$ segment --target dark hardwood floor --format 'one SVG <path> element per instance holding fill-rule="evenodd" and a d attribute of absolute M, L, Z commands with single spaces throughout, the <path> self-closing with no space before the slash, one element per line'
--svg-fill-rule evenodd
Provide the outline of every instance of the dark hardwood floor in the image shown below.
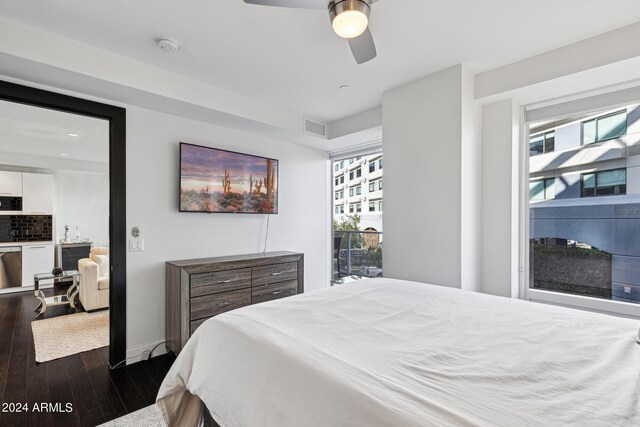
<path fill-rule="evenodd" d="M 38 364 L 35 359 L 31 322 L 35 319 L 36 300 L 31 291 L 12 294 L 0 295 L 0 426 L 15 427 L 28 426 L 39 427 L 56 426 L 74 427 L 92 427 L 155 403 L 155 399 L 160 385 L 174 359 L 168 354 L 113 370 L 108 368 L 108 346 L 63 358 Z M 64 315 L 69 308 L 60 306 L 47 308 L 44 318 Z M 28 412 L 17 412 L 9 409 L 10 404 L 26 405 Z M 35 405 L 47 404 L 42 412 L 33 411 Z"/>

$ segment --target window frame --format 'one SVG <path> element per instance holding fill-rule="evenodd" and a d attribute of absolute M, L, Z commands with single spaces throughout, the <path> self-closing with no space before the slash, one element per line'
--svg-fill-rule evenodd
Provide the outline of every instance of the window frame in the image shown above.
<path fill-rule="evenodd" d="M 616 196 L 625 195 L 627 194 L 626 190 L 628 181 L 627 167 L 622 168 L 609 169 L 590 172 L 580 173 L 580 198 L 602 197 L 607 196 Z M 611 172 L 614 171 L 623 171 L 625 176 L 624 191 L 623 193 L 613 194 L 597 194 L 598 188 L 598 175 L 604 172 Z M 594 188 L 593 186 L 594 194 L 592 195 L 585 195 L 584 178 L 587 175 L 594 175 Z"/>
<path fill-rule="evenodd" d="M 529 224 L 530 220 L 529 180 L 529 169 L 530 157 L 528 149 L 518 149 L 514 159 L 513 178 L 517 183 L 518 190 L 514 195 L 512 216 L 511 241 L 512 245 L 517 245 L 518 251 L 512 255 L 510 272 L 511 280 L 511 297 L 534 302 L 557 305 L 585 311 L 594 311 L 616 316 L 629 317 L 637 320 L 640 316 L 640 304 L 631 303 L 623 301 L 608 300 L 530 288 Z M 593 103 L 584 101 L 591 98 L 585 98 L 577 105 L 576 100 L 567 98 L 559 101 L 550 106 L 520 105 L 518 113 L 520 147 L 527 147 L 530 139 L 529 125 L 535 121 L 554 120 L 567 116 L 578 114 L 585 114 L 594 109 Z M 625 102 L 627 106 L 640 104 L 640 99 L 633 91 Z M 602 110 L 611 109 L 613 105 L 602 102 L 598 108 Z M 612 93 L 599 95 L 595 94 L 605 101 L 611 100 Z M 560 115 L 551 115 L 559 110 L 564 112 Z"/>
<path fill-rule="evenodd" d="M 542 147 L 543 151 L 539 153 L 534 155 L 535 156 L 550 153 L 555 151 L 555 129 L 549 130 L 535 133 L 529 137 L 529 154 L 531 149 L 531 139 L 542 135 Z M 548 141 L 547 134 L 553 134 L 554 145 L 551 150 L 547 150 L 547 139 Z"/>
<path fill-rule="evenodd" d="M 539 178 L 533 179 L 529 181 L 529 184 L 536 182 L 542 182 L 543 184 L 543 198 L 541 199 L 532 199 L 529 193 L 529 200 L 532 201 L 537 201 L 554 200 L 555 198 L 555 177 L 550 177 L 548 178 Z M 553 197 L 547 197 L 547 191 L 548 187 L 547 182 L 550 182 L 551 180 L 553 187 L 554 185 L 554 193 Z M 530 190 L 529 188 L 529 192 L 530 194 Z"/>
<path fill-rule="evenodd" d="M 604 142 L 625 136 L 628 134 L 628 113 L 627 109 L 623 109 L 600 116 L 594 117 L 588 120 L 585 120 L 580 123 L 580 133 L 581 131 L 580 142 L 581 146 L 585 146 L 602 142 Z M 598 124 L 600 120 L 615 116 L 621 114 L 625 114 L 625 130 L 623 134 L 616 136 L 609 137 L 604 139 L 599 139 Z M 592 142 L 584 142 L 584 125 L 591 122 L 595 122 L 595 140 Z"/>

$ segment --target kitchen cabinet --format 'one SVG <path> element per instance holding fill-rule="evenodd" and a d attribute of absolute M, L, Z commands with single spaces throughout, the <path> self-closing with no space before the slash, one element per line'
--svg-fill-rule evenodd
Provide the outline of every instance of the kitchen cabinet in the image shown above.
<path fill-rule="evenodd" d="M 50 273 L 54 266 L 54 244 L 35 244 L 33 245 L 24 245 L 22 248 L 22 286 L 34 286 L 34 274 L 41 273 Z"/>
<path fill-rule="evenodd" d="M 23 175 L 21 172 L 0 171 L 0 196 L 22 196 L 23 192 L 23 181 L 22 183 Z"/>
<path fill-rule="evenodd" d="M 25 214 L 30 214 L 51 215 L 53 212 L 53 175 L 42 174 L 22 173 L 22 185 L 23 205 L 22 212 Z"/>

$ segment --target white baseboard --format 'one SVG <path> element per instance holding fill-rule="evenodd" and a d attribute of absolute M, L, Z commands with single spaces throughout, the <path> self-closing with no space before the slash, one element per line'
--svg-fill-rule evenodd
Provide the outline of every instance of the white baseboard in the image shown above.
<path fill-rule="evenodd" d="M 155 357 L 167 353 L 166 346 L 162 344 L 166 341 L 157 341 L 159 342 L 152 343 L 142 346 L 127 350 L 126 357 L 126 365 L 141 361 L 141 357 L 143 352 L 152 350 L 157 346 L 153 352 L 150 357 Z"/>

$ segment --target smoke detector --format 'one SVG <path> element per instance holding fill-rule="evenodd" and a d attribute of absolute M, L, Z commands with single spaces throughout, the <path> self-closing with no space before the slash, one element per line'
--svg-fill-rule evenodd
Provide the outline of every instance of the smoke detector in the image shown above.
<path fill-rule="evenodd" d="M 164 51 L 167 52 L 174 52 L 178 50 L 179 48 L 179 44 L 176 40 L 169 38 L 162 38 L 157 41 L 158 46 Z"/>

